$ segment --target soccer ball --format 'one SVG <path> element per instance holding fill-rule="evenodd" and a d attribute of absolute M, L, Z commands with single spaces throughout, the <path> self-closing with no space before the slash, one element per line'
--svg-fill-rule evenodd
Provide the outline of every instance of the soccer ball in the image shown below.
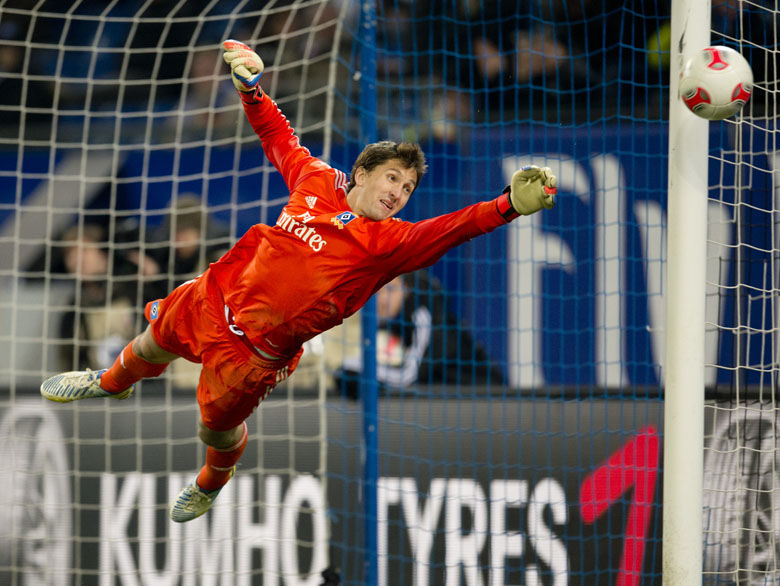
<path fill-rule="evenodd" d="M 750 66 L 744 57 L 737 51 L 725 46 L 711 46 L 700 51 L 687 61 L 682 71 L 679 87 L 680 98 L 693 113 L 708 120 L 721 120 L 733 115 L 741 109 L 751 96 L 753 82 L 753 74 Z"/>

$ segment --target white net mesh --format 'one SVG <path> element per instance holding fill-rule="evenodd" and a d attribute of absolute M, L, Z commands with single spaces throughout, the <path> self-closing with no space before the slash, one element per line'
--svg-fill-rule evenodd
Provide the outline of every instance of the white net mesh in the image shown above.
<path fill-rule="evenodd" d="M 780 576 L 780 488 L 777 469 L 778 411 L 776 392 L 778 381 L 778 327 L 780 323 L 777 300 L 780 275 L 778 235 L 778 139 L 776 120 L 778 114 L 777 71 L 777 6 L 766 3 L 735 4 L 724 2 L 713 2 L 712 43 L 736 47 L 751 63 L 756 81 L 755 92 L 740 117 L 713 127 L 710 148 L 710 218 L 708 276 L 710 300 L 707 381 L 712 393 L 706 407 L 708 435 L 705 441 L 704 510 L 704 583 L 775 584 Z"/>
<path fill-rule="evenodd" d="M 0 278 L 7 281 L 0 304 L 4 327 L 0 339 L 10 350 L 1 354 L 12 385 L 32 383 L 41 373 L 87 366 L 102 367 L 141 325 L 140 311 L 146 301 L 166 294 L 174 286 L 199 273 L 252 224 L 269 220 L 286 200 L 287 191 L 261 155 L 256 138 L 247 124 L 221 58 L 220 40 L 237 36 L 256 47 L 266 62 L 264 87 L 295 125 L 297 133 L 324 153 L 328 148 L 333 121 L 328 89 L 335 76 L 340 24 L 344 18 L 330 2 L 286 3 L 176 3 L 76 2 L 64 12 L 55 2 L 32 10 L 2 7 L 2 47 L 5 72 L 2 85 L 4 109 L 0 147 L 9 153 L 0 172 L 4 192 L 0 209 Z"/>
<path fill-rule="evenodd" d="M 56 371 L 109 367 L 120 349 L 145 326 L 143 305 L 203 271 L 254 223 L 273 221 L 289 192 L 262 154 L 258 140 L 248 124 L 222 58 L 221 41 L 232 37 L 253 46 L 266 62 L 263 84 L 316 155 L 326 155 L 334 126 L 332 92 L 347 4 L 323 0 L 283 2 L 116 1 L 0 2 L 0 159 L 0 463 L 14 491 L 0 514 L 0 584 L 90 584 L 139 579 L 146 584 L 181 578 L 184 585 L 235 570 L 246 583 L 256 583 L 258 571 L 232 562 L 266 555 L 266 584 L 282 574 L 318 574 L 324 567 L 323 444 L 325 421 L 320 399 L 321 354 L 314 345 L 296 377 L 277 388 L 260 417 L 249 420 L 250 443 L 242 461 L 243 480 L 226 490 L 212 520 L 166 529 L 166 505 L 201 466 L 204 452 L 195 430 L 198 366 L 178 359 L 159 380 L 143 382 L 132 402 L 84 404 L 52 411 L 37 395 L 41 380 Z M 241 532 L 246 555 L 212 545 Z M 302 539 L 280 527 L 295 527 L 297 520 L 309 528 Z"/>

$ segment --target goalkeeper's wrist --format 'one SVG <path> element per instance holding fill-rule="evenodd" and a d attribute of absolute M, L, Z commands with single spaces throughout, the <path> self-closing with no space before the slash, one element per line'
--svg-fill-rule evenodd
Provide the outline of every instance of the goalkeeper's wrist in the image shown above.
<path fill-rule="evenodd" d="M 499 214 L 504 218 L 507 223 L 519 217 L 520 215 L 514 208 L 509 197 L 510 193 L 510 186 L 507 186 L 504 191 L 499 197 L 495 199 L 496 207 Z"/>
<path fill-rule="evenodd" d="M 256 104 L 261 102 L 263 97 L 263 92 L 258 84 L 256 87 L 249 91 L 237 90 L 239 94 L 241 101 L 245 104 L 250 104 L 248 105 Z"/>

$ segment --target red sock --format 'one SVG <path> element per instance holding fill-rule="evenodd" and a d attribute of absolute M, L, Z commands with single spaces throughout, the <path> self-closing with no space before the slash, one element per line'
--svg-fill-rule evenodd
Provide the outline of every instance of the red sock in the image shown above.
<path fill-rule="evenodd" d="M 105 390 L 111 392 L 121 392 L 143 378 L 155 377 L 160 375 L 170 363 L 158 364 L 148 362 L 134 354 L 131 341 L 121 352 L 111 367 L 101 375 L 100 386 Z"/>
<path fill-rule="evenodd" d="M 198 474 L 197 483 L 199 487 L 205 490 L 214 490 L 223 487 L 231 477 L 233 468 L 240 458 L 248 441 L 248 432 L 246 422 L 243 425 L 243 434 L 240 440 L 235 444 L 229 448 L 221 449 L 214 448 L 210 446 L 207 448 L 206 463 Z"/>

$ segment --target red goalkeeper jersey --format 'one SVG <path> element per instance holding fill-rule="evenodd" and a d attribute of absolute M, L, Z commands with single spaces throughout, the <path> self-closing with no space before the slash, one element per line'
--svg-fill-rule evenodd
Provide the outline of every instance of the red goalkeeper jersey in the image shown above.
<path fill-rule="evenodd" d="M 378 221 L 358 216 L 351 211 L 346 199 L 347 175 L 311 155 L 300 143 L 289 123 L 272 100 L 264 95 L 258 104 L 243 104 L 249 120 L 260 139 L 267 157 L 282 175 L 290 191 L 290 199 L 274 226 L 259 224 L 252 226 L 229 252 L 210 267 L 235 325 L 243 331 L 251 343 L 264 352 L 287 360 L 294 356 L 306 340 L 337 325 L 360 308 L 378 290 L 396 276 L 431 265 L 450 249 L 474 237 L 491 231 L 508 221 L 499 213 L 499 200 L 478 203 L 454 212 L 416 223 L 405 222 L 394 218 Z"/>

